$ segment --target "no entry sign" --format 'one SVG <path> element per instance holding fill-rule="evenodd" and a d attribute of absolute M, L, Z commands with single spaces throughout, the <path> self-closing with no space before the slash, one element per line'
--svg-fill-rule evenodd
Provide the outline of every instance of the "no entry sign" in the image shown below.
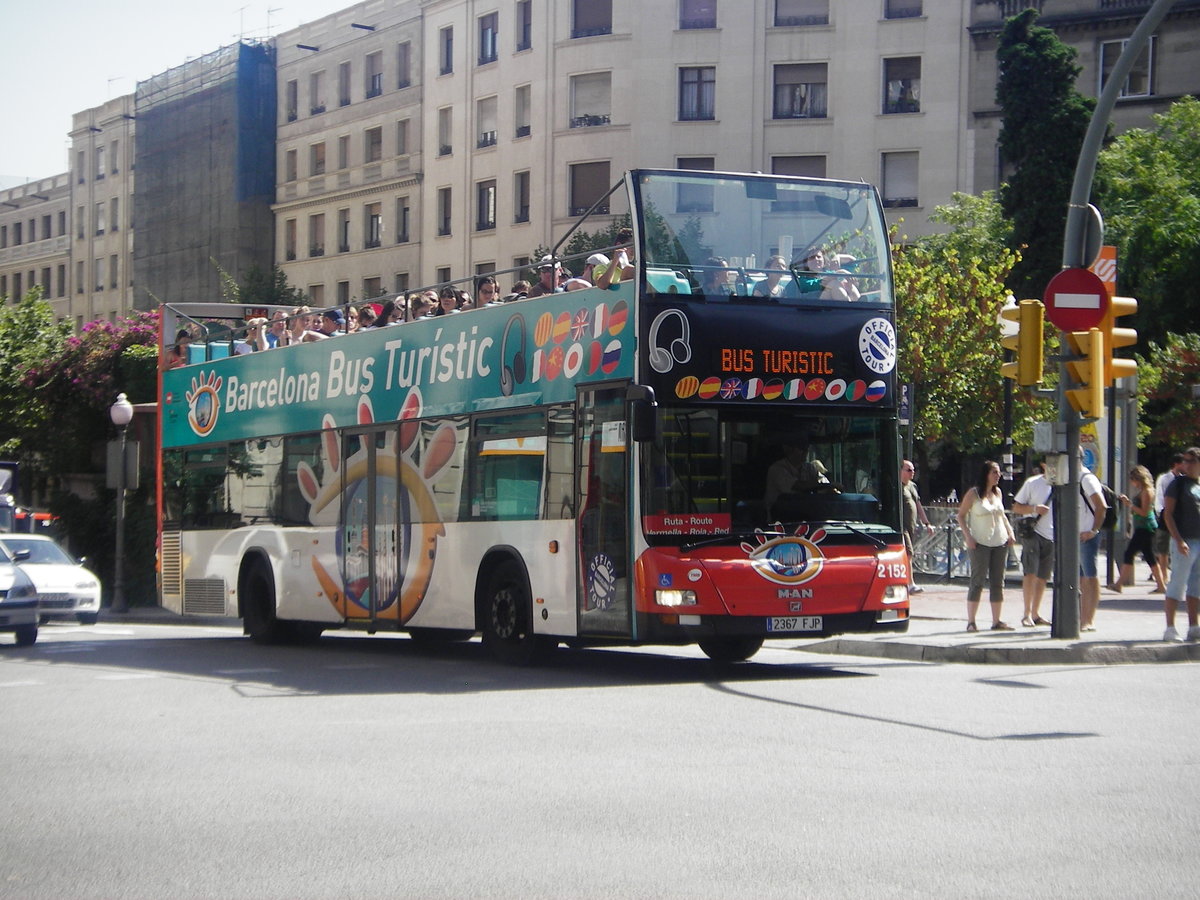
<path fill-rule="evenodd" d="M 1084 331 L 1100 325 L 1108 309 L 1109 297 L 1103 282 L 1095 273 L 1083 268 L 1067 268 L 1055 275 L 1048 284 L 1043 297 L 1046 318 L 1063 332 Z"/>

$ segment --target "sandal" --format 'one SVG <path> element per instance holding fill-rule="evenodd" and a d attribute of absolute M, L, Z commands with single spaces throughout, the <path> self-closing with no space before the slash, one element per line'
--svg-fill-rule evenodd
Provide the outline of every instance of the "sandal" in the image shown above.
<path fill-rule="evenodd" d="M 1022 627 L 1034 627 L 1035 623 L 1033 619 L 1027 616 L 1022 618 L 1021 623 Z"/>
<path fill-rule="evenodd" d="M 966 628 L 966 632 L 977 632 L 978 628 L 974 622 L 969 622 Z"/>
<path fill-rule="evenodd" d="M 1046 620 L 1039 616 L 1033 619 L 1033 624 L 1036 626 L 1050 626 L 1053 624 L 1051 622 Z"/>
<path fill-rule="evenodd" d="M 990 627 L 992 631 L 1015 631 L 1013 627 L 1002 621 L 998 621 Z"/>

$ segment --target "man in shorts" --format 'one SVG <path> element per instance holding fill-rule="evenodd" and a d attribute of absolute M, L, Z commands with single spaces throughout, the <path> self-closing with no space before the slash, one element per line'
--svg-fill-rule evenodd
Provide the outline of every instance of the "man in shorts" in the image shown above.
<path fill-rule="evenodd" d="M 1032 537 L 1022 539 L 1022 589 L 1024 604 L 1022 625 L 1026 627 L 1044 626 L 1052 624 L 1040 616 L 1040 607 L 1054 564 L 1054 530 L 1051 506 L 1053 487 L 1046 476 L 1044 464 L 1039 463 L 1035 468 L 1035 473 L 1023 483 L 1014 498 L 1012 509 L 1018 516 L 1037 516 Z"/>
<path fill-rule="evenodd" d="M 1098 608 L 1100 593 L 1097 558 L 1107 506 L 1099 479 L 1086 466 L 1081 466 L 1078 502 L 1078 517 L 1080 533 L 1080 632 L 1095 632 L 1094 619 Z"/>
<path fill-rule="evenodd" d="M 1185 597 L 1189 626 L 1187 637 L 1191 641 L 1200 640 L 1200 447 L 1189 447 L 1183 454 L 1184 472 L 1168 485 L 1165 492 L 1164 515 L 1171 538 L 1170 556 L 1171 572 L 1166 591 L 1165 610 L 1167 627 L 1162 638 L 1166 641 L 1179 641 L 1180 637 L 1175 628 L 1175 614 L 1179 601 Z"/>
<path fill-rule="evenodd" d="M 1183 461 L 1184 455 L 1178 452 L 1173 454 L 1170 468 L 1159 475 L 1155 485 L 1155 509 L 1157 525 L 1152 544 L 1152 549 L 1164 578 L 1169 574 L 1171 537 L 1164 518 L 1165 491 L 1168 485 L 1184 471 Z"/>

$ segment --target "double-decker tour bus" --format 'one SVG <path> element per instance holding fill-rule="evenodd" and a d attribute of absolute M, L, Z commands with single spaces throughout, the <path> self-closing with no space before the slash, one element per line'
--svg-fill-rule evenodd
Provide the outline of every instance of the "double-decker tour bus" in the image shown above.
<path fill-rule="evenodd" d="M 596 285 L 256 352 L 190 348 L 195 361 L 161 373 L 161 603 L 172 611 L 243 617 L 246 632 L 260 641 L 313 637 L 330 628 L 398 629 L 422 639 L 481 638 L 505 662 L 528 663 L 556 644 L 698 644 L 714 660 L 746 660 L 765 640 L 908 628 L 908 560 L 901 540 L 895 310 L 887 233 L 877 192 L 869 184 L 779 176 L 642 169 L 630 171 L 590 212 L 597 233 L 613 233 L 624 203 L 633 238 L 590 271 Z M 585 255 L 552 258 L 578 269 Z"/>

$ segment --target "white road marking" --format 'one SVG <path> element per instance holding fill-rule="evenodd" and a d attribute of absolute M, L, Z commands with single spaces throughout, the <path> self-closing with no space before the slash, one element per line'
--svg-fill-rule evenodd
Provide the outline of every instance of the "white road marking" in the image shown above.
<path fill-rule="evenodd" d="M 27 680 L 23 681 L 0 682 L 0 688 L 14 687 L 37 686 L 45 684 L 45 682 L 34 680 Z"/>

